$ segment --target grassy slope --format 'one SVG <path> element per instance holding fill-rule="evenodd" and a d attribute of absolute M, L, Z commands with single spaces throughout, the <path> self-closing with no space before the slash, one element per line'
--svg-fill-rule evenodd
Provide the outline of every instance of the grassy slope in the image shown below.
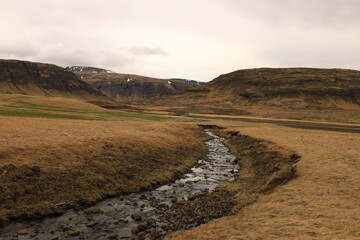
<path fill-rule="evenodd" d="M 96 101 L 111 102 L 113 101 L 101 92 L 95 89 L 77 77 L 74 73 L 67 71 L 63 68 L 52 64 L 39 63 L 26 61 L 14 60 L 4 60 L 0 59 L 0 93 L 7 94 L 23 94 L 39 96 L 48 96 L 79 99 L 91 101 Z"/>
<path fill-rule="evenodd" d="M 103 110 L 93 105 L 74 100 L 56 99 L 38 98 L 18 96 L 2 96 L 1 100 L 3 105 L 0 111 L 0 120 L 0 223 L 12 219 L 41 216 L 53 213 L 61 212 L 68 208 L 91 204 L 102 199 L 107 196 L 145 189 L 170 180 L 190 168 L 204 153 L 205 148 L 202 142 L 205 138 L 201 130 L 193 123 L 180 122 L 172 118 L 159 117 L 134 113 L 125 113 Z M 40 167 L 40 174 L 33 168 Z M 101 118 L 105 120 L 85 120 Z"/>
<path fill-rule="evenodd" d="M 238 130 L 242 133 L 271 141 L 283 147 L 295 150 L 301 157 L 300 161 L 296 164 L 298 177 L 285 185 L 277 188 L 270 194 L 258 195 L 255 203 L 240 210 L 234 216 L 222 218 L 192 230 L 175 233 L 170 239 L 357 239 L 360 234 L 360 228 L 358 224 L 360 220 L 360 167 L 358 146 L 360 146 L 360 138 L 358 133 L 343 133 L 285 128 L 269 124 L 235 123 L 231 125 L 227 122 L 229 129 Z"/>
<path fill-rule="evenodd" d="M 169 96 L 150 99 L 147 105 L 138 105 L 138 107 L 150 110 L 160 110 L 184 114 L 195 113 L 229 115 L 249 115 L 263 117 L 283 118 L 303 120 L 315 120 L 354 123 L 360 123 L 360 100 L 359 89 L 360 71 L 337 69 L 309 69 L 305 68 L 273 69 L 256 69 L 242 70 L 222 75 L 208 83 L 186 91 L 186 92 Z"/>
<path fill-rule="evenodd" d="M 173 118 L 155 116 L 132 112 L 113 111 L 102 108 L 89 103 L 84 102 L 80 100 L 62 98 L 44 97 L 9 94 L 0 94 L 0 116 L 10 116 L 33 117 L 60 118 L 90 120 L 140 120 L 171 121 Z M 183 120 L 187 122 L 192 120 Z"/>

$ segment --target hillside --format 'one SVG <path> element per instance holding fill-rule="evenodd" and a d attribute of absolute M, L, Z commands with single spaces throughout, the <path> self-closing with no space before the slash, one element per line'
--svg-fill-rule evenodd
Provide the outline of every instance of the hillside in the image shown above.
<path fill-rule="evenodd" d="M 15 60 L 0 60 L 0 93 L 7 94 L 17 94 L 54 97 L 60 97 L 80 99 L 90 101 L 109 101 L 109 98 L 99 91 L 95 89 L 77 77 L 75 74 L 55 65 Z"/>
<path fill-rule="evenodd" d="M 111 71 L 99 68 L 78 66 L 67 67 L 68 70 L 73 72 L 82 79 L 97 89 L 100 90 L 118 101 L 123 101 L 127 102 L 135 100 L 140 100 L 145 98 L 149 98 L 157 96 L 163 96 L 175 93 L 186 89 L 186 88 L 200 84 L 201 83 L 193 80 L 177 79 L 161 79 L 129 74 L 123 74 L 115 73 Z"/>
<path fill-rule="evenodd" d="M 241 70 L 222 75 L 210 82 L 208 86 L 213 90 L 221 94 L 231 95 L 235 102 L 245 105 L 252 105 L 256 104 L 274 106 L 281 106 L 298 108 L 319 107 L 336 107 L 341 108 L 360 107 L 360 71 L 337 69 L 286 68 L 277 69 L 265 68 L 260 69 Z"/>
<path fill-rule="evenodd" d="M 153 98 L 138 107 L 148 110 L 169 112 L 179 114 L 188 114 L 192 113 L 226 115 L 248 115 L 264 117 L 285 118 L 305 120 L 318 120 L 352 122 L 358 122 L 360 115 L 360 71 L 340 69 L 285 68 L 262 68 L 258 69 L 239 70 L 219 76 L 212 81 L 202 85 L 192 87 L 180 93 L 169 96 Z"/>

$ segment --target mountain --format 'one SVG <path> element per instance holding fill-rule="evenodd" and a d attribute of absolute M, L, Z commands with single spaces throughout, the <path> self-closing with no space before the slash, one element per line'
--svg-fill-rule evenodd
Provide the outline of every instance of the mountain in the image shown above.
<path fill-rule="evenodd" d="M 257 69 L 241 70 L 222 75 L 210 82 L 208 85 L 212 92 L 216 92 L 219 94 L 230 95 L 236 103 L 243 105 L 262 105 L 303 108 L 312 107 L 335 107 L 340 108 L 352 106 L 356 107 L 360 106 L 360 71 L 340 69 L 325 69 L 303 68 L 281 68 L 277 69 L 265 68 Z"/>
<path fill-rule="evenodd" d="M 172 78 L 169 80 L 183 81 L 181 82 L 191 83 L 195 85 L 198 85 L 203 84 L 205 83 L 200 81 L 187 79 L 179 78 Z"/>
<path fill-rule="evenodd" d="M 109 98 L 101 92 L 80 79 L 73 73 L 56 65 L 24 61 L 14 60 L 0 60 L 0 93 L 11 94 L 18 94 L 42 96 L 47 96 L 71 98 L 80 99 L 90 101 L 109 101 Z"/>
<path fill-rule="evenodd" d="M 360 71 L 341 69 L 290 68 L 262 68 L 258 69 L 252 69 L 240 70 L 221 75 L 208 83 L 189 88 L 179 93 L 168 96 L 149 99 L 144 106 L 144 110 L 163 110 L 181 114 L 196 113 L 238 115 L 251 114 L 255 116 L 301 119 L 330 119 L 336 110 L 340 119 L 353 118 L 360 115 Z"/>
<path fill-rule="evenodd" d="M 189 87 L 195 86 L 201 84 L 198 81 L 182 79 L 164 79 L 154 78 L 131 74 L 120 74 L 104 69 L 91 67 L 75 66 L 67 67 L 68 71 L 72 71 L 83 80 L 99 90 L 100 90 L 118 101 L 129 102 L 131 101 L 145 99 L 157 96 L 163 96 L 183 91 Z"/>
<path fill-rule="evenodd" d="M 112 71 L 100 68 L 84 66 L 70 66 L 66 67 L 66 70 L 74 72 L 83 72 L 100 73 L 114 73 Z"/>

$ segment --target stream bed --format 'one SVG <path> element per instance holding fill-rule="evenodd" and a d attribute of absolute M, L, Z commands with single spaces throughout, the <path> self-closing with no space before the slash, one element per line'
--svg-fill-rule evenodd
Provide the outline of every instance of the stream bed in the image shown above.
<path fill-rule="evenodd" d="M 158 206 L 165 205 L 169 206 L 173 203 L 190 198 L 198 193 L 211 192 L 220 184 L 226 183 L 234 180 L 234 176 L 239 167 L 235 156 L 230 153 L 228 148 L 223 143 L 224 139 L 216 135 L 208 129 L 204 131 L 213 138 L 205 142 L 208 149 L 207 155 L 202 159 L 186 174 L 181 178 L 172 183 L 160 187 L 154 190 L 117 197 L 108 199 L 99 203 L 92 207 L 81 211 L 70 210 L 58 217 L 49 217 L 42 220 L 38 220 L 23 222 L 14 222 L 0 229 L 0 240 L 21 240 L 36 239 L 40 240 L 81 239 L 97 240 L 108 239 L 143 239 L 147 238 L 154 239 L 162 239 L 169 231 L 169 222 L 161 218 Z"/>

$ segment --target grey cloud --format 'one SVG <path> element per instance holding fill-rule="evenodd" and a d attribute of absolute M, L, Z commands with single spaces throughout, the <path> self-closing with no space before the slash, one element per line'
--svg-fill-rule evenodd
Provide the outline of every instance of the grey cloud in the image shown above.
<path fill-rule="evenodd" d="M 53 44 L 48 44 L 43 46 L 39 52 L 37 57 L 42 61 L 46 61 L 52 63 L 62 66 L 75 65 L 87 65 L 91 64 L 92 60 L 91 52 L 88 52 L 85 50 L 60 43 L 55 43 Z"/>
<path fill-rule="evenodd" d="M 39 50 L 35 45 L 27 43 L 28 42 L 17 42 L 16 40 L 16 42 L 0 44 L 0 56 L 6 56 L 16 58 L 24 58 L 28 57 L 35 56 Z"/>
<path fill-rule="evenodd" d="M 292 26 L 304 28 L 345 28 L 357 26 L 360 26 L 360 2 L 357 0 L 318 0 L 314 1 L 302 0 L 258 0 L 252 1 L 226 0 L 222 3 L 229 9 L 237 14 L 249 17 L 251 19 L 272 27 L 285 26 Z"/>
<path fill-rule="evenodd" d="M 360 48 L 354 48 L 350 41 L 341 40 L 342 44 L 340 44 L 338 39 L 331 40 L 327 39 L 307 42 L 300 39 L 299 41 L 288 42 L 282 42 L 282 46 L 276 49 L 266 48 L 261 54 L 265 57 L 268 64 L 273 66 L 290 67 L 312 67 L 335 68 L 352 68 L 357 69 L 359 68 L 358 64 L 360 60 Z"/>
<path fill-rule="evenodd" d="M 117 51 L 113 52 L 104 52 L 100 54 L 101 56 L 101 65 L 106 66 L 108 66 L 113 69 L 118 69 L 132 65 L 135 63 L 133 58 L 125 53 L 121 51 Z"/>
<path fill-rule="evenodd" d="M 129 52 L 135 55 L 156 55 L 163 56 L 170 55 L 162 48 L 158 48 L 140 47 L 131 47 L 129 50 Z"/>
<path fill-rule="evenodd" d="M 122 1 L 112 0 L 103 1 L 97 0 L 90 1 L 82 0 L 39 0 L 33 1 L 11 0 L 1 0 L 0 17 L 0 28 L 3 38 L 0 42 L 0 58 L 15 58 L 53 63 L 63 66 L 70 65 L 86 65 L 97 66 L 119 72 L 155 76 L 165 78 L 174 76 L 205 80 L 210 80 L 223 73 L 242 68 L 250 68 L 266 66 L 279 67 L 294 66 L 359 68 L 360 44 L 360 0 L 354 0 L 231 0 L 151 0 Z"/>

